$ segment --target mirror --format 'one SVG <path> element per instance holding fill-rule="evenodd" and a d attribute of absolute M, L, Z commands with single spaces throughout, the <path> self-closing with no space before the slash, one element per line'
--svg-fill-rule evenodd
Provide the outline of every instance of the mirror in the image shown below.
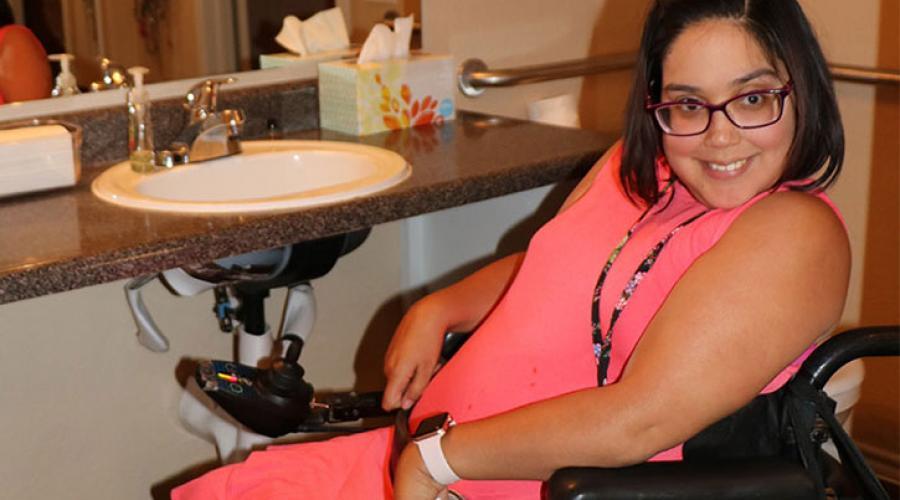
<path fill-rule="evenodd" d="M 149 67 L 148 84 L 259 69 L 259 55 L 285 51 L 273 41 L 286 15 L 294 15 L 304 20 L 320 10 L 336 6 L 342 7 L 352 42 L 361 42 L 373 24 L 393 15 L 420 14 L 420 0 L 262 0 L 0 0 L 0 15 L 6 2 L 16 23 L 25 25 L 38 37 L 48 54 L 66 52 L 76 56 L 71 68 L 82 92 L 88 92 L 92 82 L 100 81 L 102 76 L 100 58 L 105 57 L 121 67 L 140 65 Z M 17 115 L 22 115 L 33 101 L 17 103 Z M 265 76 L 255 75 L 252 79 L 257 84 L 265 83 Z M 51 63 L 53 74 L 59 74 L 59 64 Z M 98 99 L 83 99 L 79 96 L 71 99 L 96 103 Z M 1 105 L 0 120 L 4 109 L 11 106 Z"/>

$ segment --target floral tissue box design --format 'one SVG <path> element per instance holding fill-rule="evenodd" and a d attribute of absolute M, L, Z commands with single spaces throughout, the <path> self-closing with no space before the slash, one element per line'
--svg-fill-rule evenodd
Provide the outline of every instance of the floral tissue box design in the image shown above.
<path fill-rule="evenodd" d="M 452 58 L 448 55 L 428 55 L 420 54 L 401 60 L 392 60 L 360 64 L 350 61 L 336 61 L 319 64 L 319 93 L 320 127 L 355 135 L 363 135 L 429 124 L 439 124 L 455 118 L 454 89 L 455 74 Z"/>

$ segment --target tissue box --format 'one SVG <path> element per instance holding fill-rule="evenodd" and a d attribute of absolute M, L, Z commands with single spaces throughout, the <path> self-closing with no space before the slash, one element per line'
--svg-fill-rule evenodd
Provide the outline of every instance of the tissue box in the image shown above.
<path fill-rule="evenodd" d="M 455 70 L 451 56 L 418 54 L 409 58 L 358 64 L 353 61 L 336 61 L 319 64 L 319 100 L 321 128 L 357 135 L 364 135 L 426 124 L 439 124 L 455 118 L 454 88 Z"/>
<path fill-rule="evenodd" d="M 75 185 L 80 178 L 79 138 L 77 133 L 73 134 L 64 125 L 54 124 L 26 126 L 0 130 L 0 197 L 55 188 Z"/>

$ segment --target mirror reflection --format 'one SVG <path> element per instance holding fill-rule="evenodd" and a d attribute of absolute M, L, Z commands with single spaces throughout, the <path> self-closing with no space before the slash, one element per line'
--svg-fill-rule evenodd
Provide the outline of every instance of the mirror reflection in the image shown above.
<path fill-rule="evenodd" d="M 305 19 L 322 10 L 338 6 L 343 11 L 352 43 L 360 43 L 373 24 L 395 16 L 413 14 L 420 18 L 419 0 L 143 0 L 0 0 L 0 104 L 46 98 L 50 97 L 64 66 L 69 66 L 78 93 L 114 88 L 123 83 L 125 68 L 138 65 L 150 68 L 146 82 L 151 83 L 258 69 L 261 55 L 286 52 L 274 39 L 287 15 Z M 73 57 L 55 57 L 49 62 L 47 55 L 68 53 Z M 64 88 L 56 93 L 68 93 Z"/>

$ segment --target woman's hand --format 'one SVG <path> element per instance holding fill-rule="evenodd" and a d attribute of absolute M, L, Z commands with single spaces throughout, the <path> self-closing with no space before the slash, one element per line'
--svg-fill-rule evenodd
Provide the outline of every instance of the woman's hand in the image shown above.
<path fill-rule="evenodd" d="M 449 331 L 468 332 L 476 328 L 498 301 L 515 275 L 524 253 L 516 253 L 496 261 L 475 272 L 454 285 L 433 293 L 418 301 L 404 316 L 393 337 L 385 358 L 385 371 L 387 383 L 382 404 L 384 409 L 409 408 L 416 402 L 436 370 L 439 356 L 445 334 Z"/>
<path fill-rule="evenodd" d="M 402 319 L 393 337 L 386 354 L 384 369 L 387 379 L 382 405 L 384 409 L 389 411 L 398 408 L 409 409 L 417 401 L 436 370 L 442 344 L 447 325 L 440 308 L 435 303 L 433 296 L 428 296 L 414 304 Z"/>
<path fill-rule="evenodd" d="M 440 484 L 434 481 L 425 466 L 415 443 L 411 443 L 405 447 L 398 460 L 394 478 L 394 499 L 399 500 L 434 500 L 438 498 L 443 499 L 447 498 L 447 490 Z"/>

